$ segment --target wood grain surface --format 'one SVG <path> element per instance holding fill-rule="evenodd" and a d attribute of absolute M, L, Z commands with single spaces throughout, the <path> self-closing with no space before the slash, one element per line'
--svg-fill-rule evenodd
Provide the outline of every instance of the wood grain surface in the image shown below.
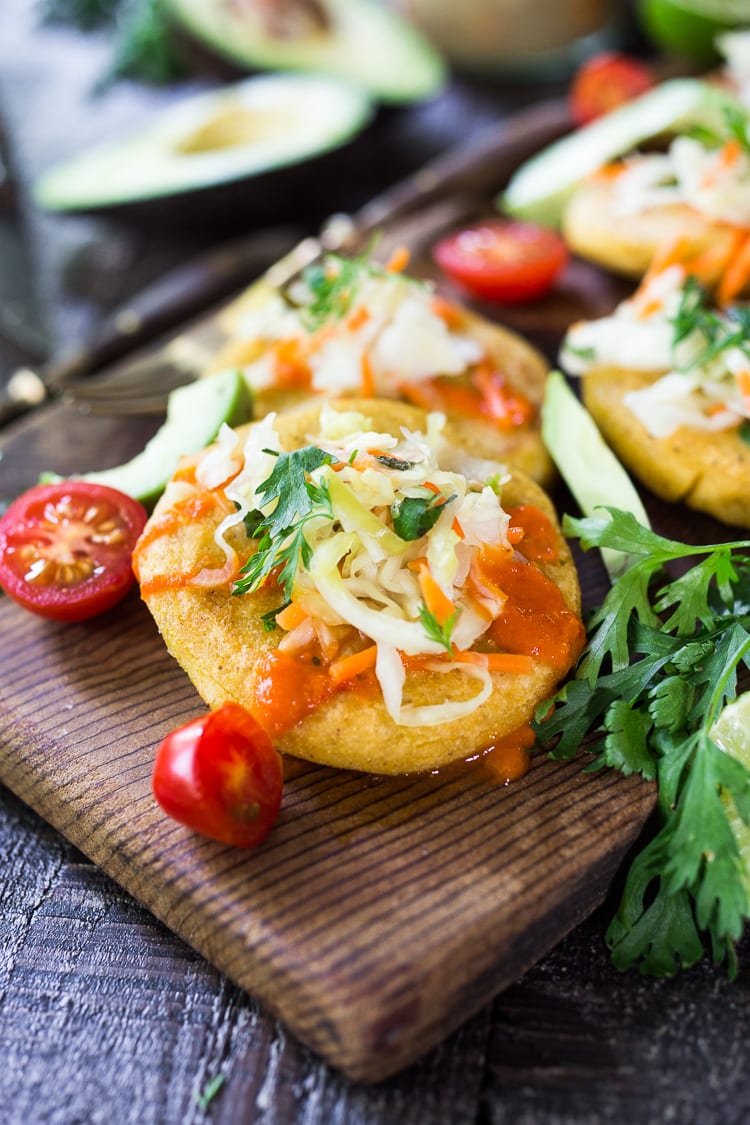
<path fill-rule="evenodd" d="M 654 797 L 648 785 L 611 773 L 581 774 L 581 762 L 555 763 L 539 759 L 527 777 L 505 788 L 480 765 L 436 777 L 382 779 L 290 763 L 282 818 L 264 847 L 248 855 L 199 838 L 163 817 L 150 794 L 150 776 L 155 746 L 171 728 L 203 710 L 195 691 L 164 649 L 146 609 L 134 593 L 111 614 L 84 625 L 62 627 L 30 617 L 8 602 L 1 604 L 0 705 L 2 720 L 0 780 L 200 953 L 275 1013 L 304 1042 L 351 1078 L 378 1081 L 413 1062 L 518 977 L 594 909 L 603 897 L 626 850 L 643 826 Z M 2 491 L 6 496 L 32 482 L 42 467 L 68 472 L 117 461 L 140 445 L 149 426 L 84 417 L 69 405 L 58 404 L 11 428 L 3 444 Z M 576 266 L 549 301 L 504 317 L 553 355 L 565 325 L 577 316 L 602 312 L 619 296 L 617 284 Z M 429 273 L 427 246 L 445 225 L 488 204 L 486 182 L 459 203 L 431 208 L 387 235 L 410 243 L 418 272 Z M 560 124 L 558 113 L 533 134 L 527 125 L 509 129 L 505 164 L 498 162 L 497 188 L 515 162 Z M 580 560 L 585 599 L 592 605 L 604 590 L 601 569 L 594 557 Z"/>

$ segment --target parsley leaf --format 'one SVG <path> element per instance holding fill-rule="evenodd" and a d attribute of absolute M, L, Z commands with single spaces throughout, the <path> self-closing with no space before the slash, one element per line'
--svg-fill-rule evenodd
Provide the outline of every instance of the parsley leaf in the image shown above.
<path fill-rule="evenodd" d="M 631 514 L 610 507 L 610 518 L 565 519 L 566 532 L 578 535 L 584 547 L 608 546 L 623 550 L 636 559 L 630 569 L 616 581 L 589 623 L 589 640 L 574 677 L 556 694 L 551 715 L 548 700 L 539 707 L 533 726 L 554 757 L 572 757 L 584 743 L 594 756 L 591 768 L 613 767 L 626 774 L 638 773 L 657 782 L 659 829 L 629 869 L 619 909 L 606 934 L 615 966 L 622 969 L 638 964 L 644 973 L 665 974 L 695 963 L 709 950 L 716 961 L 726 961 L 730 976 L 736 972 L 735 945 L 750 914 L 746 874 L 727 808 L 732 803 L 740 817 L 750 824 L 750 772 L 739 760 L 723 752 L 712 740 L 710 731 L 723 706 L 736 696 L 739 668 L 750 665 L 750 541 L 694 546 L 673 541 L 637 524 Z M 683 572 L 671 579 L 667 566 L 678 562 Z"/>
<path fill-rule="evenodd" d="M 290 598 L 295 576 L 299 565 L 308 566 L 313 553 L 305 536 L 305 525 L 312 519 L 320 517 L 333 519 L 333 511 L 326 481 L 319 485 L 308 478 L 314 470 L 335 460 L 331 455 L 315 446 L 308 446 L 297 451 L 280 453 L 270 475 L 257 490 L 262 509 L 270 508 L 253 532 L 260 540 L 256 553 L 250 557 L 242 569 L 233 589 L 233 594 L 240 595 L 257 590 L 272 572 L 279 568 L 278 579 L 286 599 Z"/>

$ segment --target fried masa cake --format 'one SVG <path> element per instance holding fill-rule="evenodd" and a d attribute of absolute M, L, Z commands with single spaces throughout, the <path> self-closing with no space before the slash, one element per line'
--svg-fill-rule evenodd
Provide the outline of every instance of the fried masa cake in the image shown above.
<path fill-rule="evenodd" d="M 134 563 L 143 595 L 169 648 L 210 708 L 230 699 L 245 705 L 270 732 L 279 751 L 328 765 L 383 774 L 423 771 L 473 756 L 523 727 L 576 659 L 584 639 L 577 572 L 546 493 L 525 475 L 486 458 L 487 449 L 476 441 L 469 452 L 441 415 L 384 400 L 340 400 L 266 419 L 234 432 L 226 427 L 215 445 L 182 463 L 157 506 L 136 549 Z"/>
<path fill-rule="evenodd" d="M 747 289 L 750 263 L 747 247 L 750 230 L 750 153 L 746 140 L 747 120 L 736 120 L 731 128 L 728 117 L 726 130 L 705 137 L 677 136 L 665 153 L 639 153 L 620 163 L 607 165 L 579 186 L 568 203 L 562 220 L 563 234 L 573 251 L 615 272 L 636 278 L 671 259 L 690 264 L 691 272 L 707 286 L 716 287 L 720 303 L 726 303 Z"/>
<path fill-rule="evenodd" d="M 645 280 L 633 296 L 621 304 L 608 317 L 571 326 L 560 354 L 561 364 L 569 373 L 582 376 L 582 395 L 586 405 L 612 449 L 629 469 L 652 491 L 668 501 L 679 501 L 733 526 L 750 527 L 750 447 L 747 442 L 747 428 L 750 423 L 750 359 L 747 353 L 750 319 L 746 309 L 715 310 L 706 291 L 677 264 Z"/>
<path fill-rule="evenodd" d="M 228 343 L 211 359 L 208 374 L 234 365 L 241 369 L 253 394 L 256 419 L 323 397 L 385 397 L 444 412 L 468 443 L 476 440 L 493 449 L 493 458 L 516 465 L 546 487 L 554 477 L 553 465 L 541 439 L 540 410 L 548 364 L 543 355 L 518 334 L 474 314 L 438 294 L 432 285 L 362 257 L 353 259 L 329 254 L 322 263 L 307 268 L 293 285 L 275 286 L 263 278 L 225 309 L 220 324 Z"/>

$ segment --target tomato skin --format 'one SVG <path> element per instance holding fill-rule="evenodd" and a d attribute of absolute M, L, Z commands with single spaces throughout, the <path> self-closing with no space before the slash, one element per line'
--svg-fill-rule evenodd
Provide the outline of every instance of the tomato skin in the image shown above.
<path fill-rule="evenodd" d="M 650 70 L 642 61 L 624 54 L 610 51 L 595 55 L 580 66 L 572 80 L 568 97 L 568 104 L 571 115 L 577 126 L 585 125 L 645 92 L 655 84 Z"/>
<path fill-rule="evenodd" d="M 520 303 L 537 299 L 546 294 L 568 262 L 568 250 L 562 238 L 556 231 L 533 223 L 490 219 L 447 236 L 434 246 L 433 255 L 438 266 L 450 277 L 472 293 L 487 300 L 511 303 Z"/>
<path fill-rule="evenodd" d="M 282 800 L 283 772 L 280 755 L 275 751 L 268 735 L 247 710 L 236 703 L 228 702 L 216 710 L 189 722 L 167 735 L 158 748 L 153 769 L 152 788 L 157 802 L 168 815 L 197 833 L 232 846 L 255 847 L 263 841 L 275 823 Z"/>
<path fill-rule="evenodd" d="M 115 489 L 82 480 L 70 480 L 33 487 L 13 501 L 0 519 L 0 585 L 8 596 L 27 609 L 45 618 L 63 622 L 82 621 L 104 612 L 121 600 L 136 581 L 132 566 L 132 551 L 147 519 L 147 513 L 139 502 Z"/>

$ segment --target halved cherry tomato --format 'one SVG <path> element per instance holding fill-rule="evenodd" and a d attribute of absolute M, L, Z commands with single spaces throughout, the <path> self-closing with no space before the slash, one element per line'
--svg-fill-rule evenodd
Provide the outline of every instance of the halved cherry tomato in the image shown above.
<path fill-rule="evenodd" d="M 568 261 L 568 250 L 558 232 L 532 223 L 497 220 L 488 220 L 450 235 L 437 243 L 433 251 L 435 261 L 446 274 L 473 293 L 485 299 L 516 303 L 539 298 L 548 291 Z"/>
<path fill-rule="evenodd" d="M 146 522 L 147 513 L 140 503 L 115 489 L 81 480 L 69 480 L 58 483 L 33 487 L 15 500 L 0 519 L 0 585 L 11 598 L 34 613 L 57 621 L 81 621 L 108 610 L 125 595 L 135 581 L 131 563 L 133 548 Z"/>
<path fill-rule="evenodd" d="M 228 701 L 216 710 L 189 722 L 167 735 L 158 748 L 153 771 L 152 786 L 157 802 L 168 815 L 194 831 L 223 843 L 241 847 L 252 847 L 261 843 L 275 822 L 282 799 L 283 773 L 280 757 L 267 734 L 246 709 Z"/>
<path fill-rule="evenodd" d="M 654 79 L 648 67 L 638 59 L 618 52 L 602 52 L 583 63 L 572 79 L 568 100 L 571 115 L 577 125 L 584 125 L 602 116 L 643 93 L 654 85 Z"/>

